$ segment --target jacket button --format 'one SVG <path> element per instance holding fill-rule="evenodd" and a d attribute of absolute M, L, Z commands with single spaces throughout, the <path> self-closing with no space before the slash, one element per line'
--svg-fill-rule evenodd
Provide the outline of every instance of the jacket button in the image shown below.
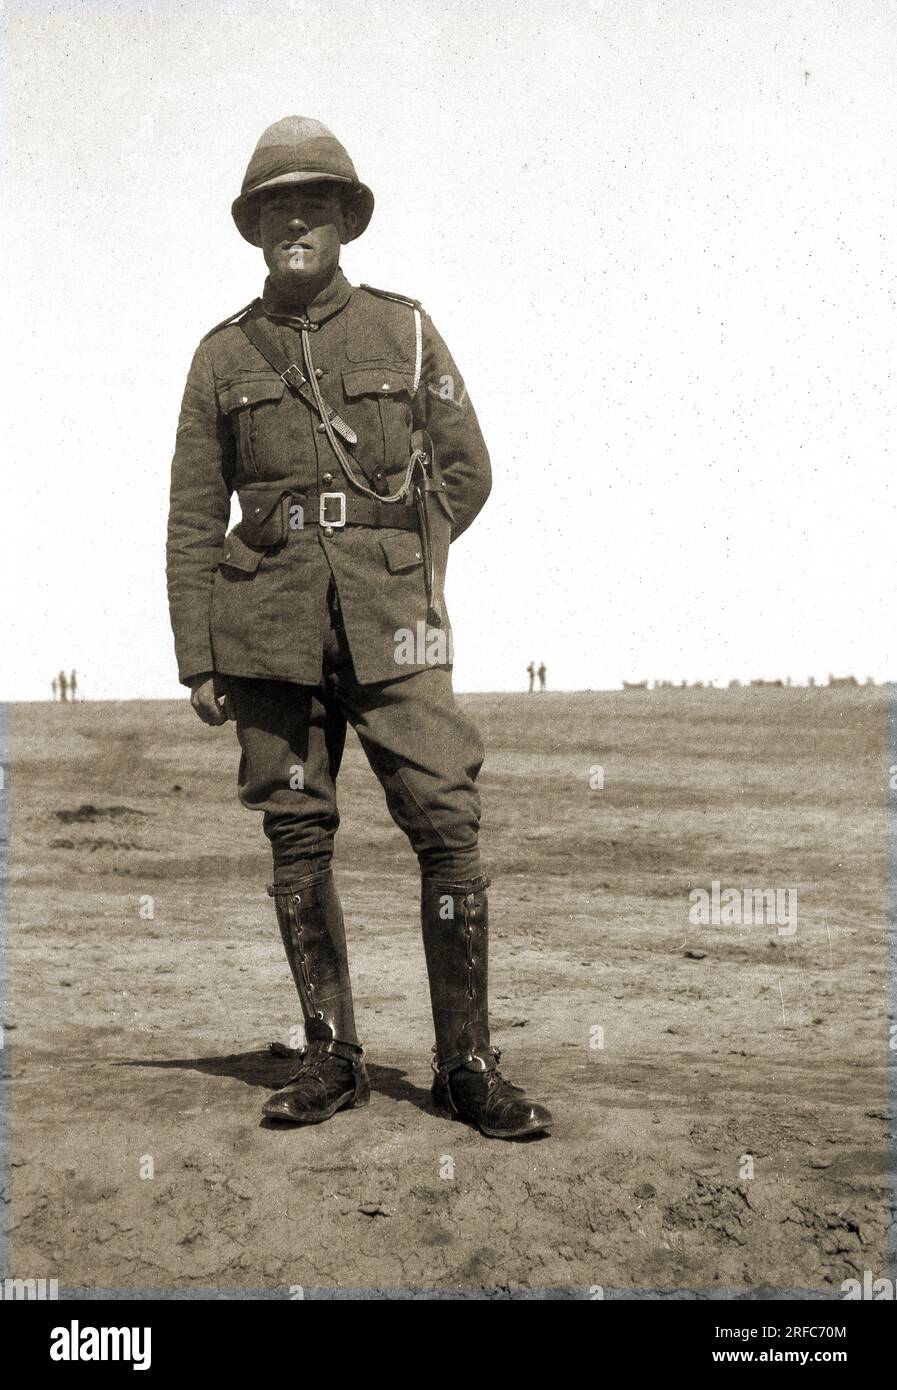
<path fill-rule="evenodd" d="M 317 432 L 324 433 L 326 428 L 323 422 L 317 425 Z"/>
<path fill-rule="evenodd" d="M 380 388 L 382 392 L 389 392 L 391 388 L 390 383 L 384 382 Z"/>
<path fill-rule="evenodd" d="M 329 485 L 333 480 L 333 475 L 329 472 L 325 472 L 322 476 L 322 480 L 324 483 Z"/>
<path fill-rule="evenodd" d="M 333 528 L 329 525 L 324 527 L 324 536 L 330 538 L 333 534 Z"/>
<path fill-rule="evenodd" d="M 248 397 L 244 395 L 244 396 L 241 397 L 241 404 L 248 404 Z"/>
<path fill-rule="evenodd" d="M 318 380 L 322 379 L 325 374 L 325 370 L 319 367 L 315 368 L 315 375 Z"/>

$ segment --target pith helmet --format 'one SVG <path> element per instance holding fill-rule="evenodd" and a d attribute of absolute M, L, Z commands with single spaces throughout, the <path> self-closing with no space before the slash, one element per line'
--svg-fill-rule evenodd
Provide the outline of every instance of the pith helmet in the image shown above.
<path fill-rule="evenodd" d="M 370 189 L 359 181 L 349 154 L 328 128 L 316 120 L 299 116 L 289 116 L 268 127 L 259 139 L 249 163 L 239 196 L 232 205 L 232 215 L 242 236 L 254 245 L 261 245 L 258 227 L 258 206 L 254 195 L 277 186 L 329 180 L 344 186 L 353 198 L 351 204 L 358 217 L 357 227 L 351 239 L 358 237 L 367 227 L 373 211 L 374 198 Z"/>

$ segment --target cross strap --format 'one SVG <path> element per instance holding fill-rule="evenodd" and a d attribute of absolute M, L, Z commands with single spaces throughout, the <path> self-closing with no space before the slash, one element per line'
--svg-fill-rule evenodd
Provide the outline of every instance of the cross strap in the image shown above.
<path fill-rule="evenodd" d="M 301 398 L 317 416 L 321 414 L 315 392 L 311 388 L 307 379 L 297 364 L 290 361 L 277 342 L 269 333 L 262 320 L 261 301 L 256 299 L 250 307 L 248 314 L 240 321 L 239 326 L 251 343 L 293 393 Z M 350 444 L 357 444 L 357 434 L 321 397 L 327 420 L 334 431 Z"/>

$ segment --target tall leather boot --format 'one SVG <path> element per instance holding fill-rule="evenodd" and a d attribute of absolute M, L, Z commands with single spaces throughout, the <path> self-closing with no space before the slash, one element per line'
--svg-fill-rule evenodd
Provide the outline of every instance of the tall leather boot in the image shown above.
<path fill-rule="evenodd" d="M 275 884 L 267 889 L 274 898 L 281 934 L 302 1007 L 307 1045 L 302 1054 L 302 1065 L 285 1086 L 273 1093 L 262 1110 L 266 1118 L 295 1123 L 316 1123 L 330 1118 L 341 1108 L 366 1105 L 371 1095 L 368 1075 L 363 1063 L 363 1050 L 356 1036 L 343 916 L 330 868 L 286 884 Z"/>
<path fill-rule="evenodd" d="M 505 1080 L 498 1068 L 501 1053 L 490 1045 L 488 1019 L 488 879 L 484 876 L 470 884 L 458 884 L 422 877 L 421 919 L 436 1037 L 433 1094 L 437 1108 L 476 1125 L 488 1137 L 512 1139 L 548 1129 L 553 1121 L 548 1109 L 527 1099 L 523 1091 Z"/>

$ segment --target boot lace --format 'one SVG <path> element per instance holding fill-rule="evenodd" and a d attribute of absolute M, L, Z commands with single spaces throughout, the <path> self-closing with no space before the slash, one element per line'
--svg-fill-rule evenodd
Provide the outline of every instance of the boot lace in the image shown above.
<path fill-rule="evenodd" d="M 303 1049 L 300 1066 L 285 1084 L 290 1085 L 306 1078 L 312 1078 L 323 1083 L 324 1079 L 323 1068 L 326 1063 L 346 1060 L 324 1052 L 312 1052 L 308 1049 Z"/>

